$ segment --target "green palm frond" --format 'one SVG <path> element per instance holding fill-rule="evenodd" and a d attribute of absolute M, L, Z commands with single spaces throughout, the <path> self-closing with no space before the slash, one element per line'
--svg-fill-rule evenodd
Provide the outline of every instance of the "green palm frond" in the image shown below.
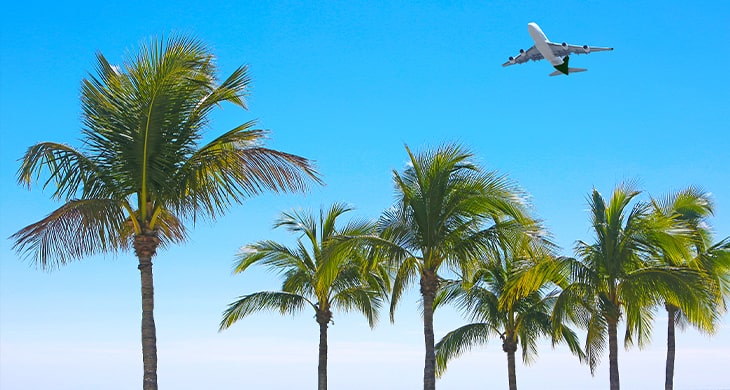
<path fill-rule="evenodd" d="M 383 295 L 376 289 L 372 289 L 369 285 L 368 287 L 358 286 L 354 286 L 349 288 L 338 291 L 332 298 L 333 305 L 344 311 L 356 310 L 363 314 L 366 318 L 370 327 L 374 327 L 379 315 L 379 310 L 382 304 L 382 299 Z"/>
<path fill-rule="evenodd" d="M 84 198 L 101 198 L 110 190 L 114 190 L 112 182 L 100 171 L 98 166 L 88 157 L 81 152 L 67 145 L 50 142 L 42 142 L 29 148 L 23 158 L 18 173 L 18 182 L 30 189 L 31 184 L 38 179 L 44 170 L 49 171 L 49 177 L 43 185 L 44 189 L 52 183 L 56 186 L 52 196 L 57 199 L 70 200 L 80 196 Z M 82 191 L 86 195 L 81 195 Z"/>
<path fill-rule="evenodd" d="M 597 307 L 590 307 L 584 328 L 586 332 L 585 351 L 587 361 L 592 375 L 598 366 L 602 357 L 607 349 L 607 324 L 602 312 Z"/>
<path fill-rule="evenodd" d="M 505 287 L 506 293 L 500 297 L 500 305 L 505 306 L 509 306 L 514 305 L 517 301 L 526 297 L 550 283 L 563 287 L 566 287 L 568 281 L 571 276 L 571 271 L 581 266 L 575 259 L 567 257 L 546 257 L 519 270 L 510 279 Z"/>
<path fill-rule="evenodd" d="M 439 284 L 439 289 L 434 300 L 434 310 L 441 306 L 449 304 L 459 300 L 465 295 L 471 286 L 470 282 L 462 278 L 461 280 L 446 280 L 442 279 Z"/>
<path fill-rule="evenodd" d="M 205 118 L 212 108 L 225 102 L 234 104 L 242 108 L 247 109 L 245 98 L 248 94 L 248 90 L 251 80 L 248 74 L 248 66 L 244 65 L 239 67 L 225 80 L 216 88 L 203 98 L 199 102 L 193 111 L 191 116 L 195 118 Z"/>
<path fill-rule="evenodd" d="M 696 187 L 689 187 L 682 190 L 669 194 L 663 198 L 651 200 L 656 213 L 665 217 L 674 218 L 680 221 L 685 222 L 695 235 L 694 240 L 696 245 L 702 246 L 707 239 L 709 234 L 707 227 L 704 223 L 708 217 L 714 214 L 714 205 L 709 193 L 707 193 Z"/>
<path fill-rule="evenodd" d="M 410 224 L 408 221 L 410 217 L 397 208 L 389 208 L 382 214 L 377 223 L 377 229 L 379 233 L 380 240 L 374 242 L 376 248 L 379 252 L 380 256 L 390 260 L 391 265 L 396 265 L 405 259 L 411 257 L 417 257 L 411 252 L 414 248 L 419 249 L 417 244 L 415 232 L 409 228 Z"/>
<path fill-rule="evenodd" d="M 566 343 L 573 354 L 578 357 L 580 362 L 586 362 L 586 355 L 580 345 L 580 341 L 579 337 L 576 332 L 560 323 L 557 324 L 553 323 L 554 330 L 553 339 L 553 346 L 560 342 Z"/>
<path fill-rule="evenodd" d="M 516 324 L 516 331 L 522 352 L 523 362 L 528 365 L 534 362 L 538 354 L 537 347 L 537 341 L 543 337 L 548 337 L 553 334 L 553 330 L 550 313 L 550 307 L 534 307 L 521 313 Z"/>
<path fill-rule="evenodd" d="M 704 270 L 717 286 L 718 295 L 716 299 L 719 308 L 723 310 L 727 310 L 725 301 L 725 297 L 730 296 L 730 237 L 727 237 L 722 240 L 714 244 L 704 251 L 698 257 L 698 261 L 702 270 Z"/>
<path fill-rule="evenodd" d="M 259 194 L 266 190 L 277 192 L 282 191 L 303 191 L 307 189 L 307 179 L 313 179 L 317 184 L 321 182 L 311 162 L 302 157 L 261 147 L 267 132 L 252 129 L 256 122 L 251 121 L 241 125 L 215 139 L 194 153 L 179 170 L 177 182 L 181 183 L 178 190 L 183 193 L 178 198 L 185 201 L 178 206 L 181 211 L 194 216 L 201 210 L 210 215 L 214 216 L 224 211 L 232 202 L 241 203 L 245 198 Z"/>
<path fill-rule="evenodd" d="M 446 371 L 448 362 L 468 351 L 472 348 L 487 343 L 495 330 L 489 325 L 484 323 L 473 323 L 458 328 L 446 334 L 435 346 L 436 356 L 436 368 L 437 376 L 441 376 Z"/>
<path fill-rule="evenodd" d="M 282 273 L 283 279 L 281 290 L 287 292 L 299 294 L 309 297 L 312 299 L 319 299 L 323 297 L 318 293 L 314 284 L 313 276 L 312 272 L 302 268 L 293 268 Z M 325 299 L 324 302 L 329 301 Z"/>
<path fill-rule="evenodd" d="M 406 288 L 410 286 L 420 275 L 420 266 L 419 259 L 412 257 L 407 257 L 399 266 L 394 277 L 392 290 L 391 294 L 390 317 L 391 322 L 394 322 L 395 309 L 400 299 Z"/>
<path fill-rule="evenodd" d="M 236 261 L 234 264 L 234 273 L 241 273 L 254 264 L 260 262 L 267 267 L 276 272 L 285 272 L 290 269 L 304 268 L 308 268 L 302 260 L 300 253 L 274 241 L 267 240 L 244 246 L 236 256 Z"/>
<path fill-rule="evenodd" d="M 338 235 L 358 235 L 371 233 L 371 231 L 359 232 L 352 231 L 350 225 L 352 221 L 338 231 L 336 228 L 336 220 L 342 215 L 353 210 L 353 208 L 343 203 L 337 202 L 331 205 L 327 212 L 320 210 L 319 220 L 319 224 L 321 227 L 321 238 L 322 242 L 327 241 Z"/>
<path fill-rule="evenodd" d="M 285 292 L 269 291 L 264 291 L 242 296 L 228 306 L 223 315 L 219 329 L 223 330 L 228 328 L 241 319 L 249 315 L 260 311 L 271 310 L 279 311 L 282 314 L 294 314 L 301 311 L 308 305 L 316 310 L 317 306 L 306 298 L 300 295 Z"/>
<path fill-rule="evenodd" d="M 302 210 L 291 210 L 283 212 L 274 224 L 274 228 L 284 227 L 283 228 L 290 232 L 303 235 L 307 237 L 309 245 L 316 246 L 312 251 L 316 254 L 320 244 L 319 228 L 313 215 Z"/>
<path fill-rule="evenodd" d="M 637 296 L 643 296 L 647 302 L 640 306 L 649 305 L 656 306 L 665 302 L 681 309 L 688 320 L 699 328 L 712 333 L 719 314 L 715 308 L 714 291 L 708 288 L 706 276 L 696 270 L 685 267 L 656 266 L 643 268 L 628 275 L 622 293 L 622 299 L 631 302 L 640 300 Z M 627 315 L 627 328 L 632 329 L 636 320 Z"/>

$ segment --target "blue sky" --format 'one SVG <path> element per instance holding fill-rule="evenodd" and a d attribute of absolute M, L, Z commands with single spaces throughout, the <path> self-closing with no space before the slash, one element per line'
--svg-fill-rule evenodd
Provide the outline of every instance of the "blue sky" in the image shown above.
<path fill-rule="evenodd" d="M 243 386 L 266 389 L 313 388 L 316 382 L 317 327 L 309 312 L 292 318 L 262 313 L 217 333 L 221 311 L 238 295 L 280 286 L 274 275 L 255 269 L 233 277 L 230 272 L 234 253 L 244 244 L 268 238 L 291 242 L 293 238 L 271 229 L 272 220 L 284 209 L 317 207 L 344 200 L 357 208 L 352 217 L 375 218 L 394 201 L 390 172 L 406 164 L 405 143 L 417 151 L 455 140 L 469 147 L 482 165 L 508 175 L 530 193 L 536 215 L 542 217 L 567 255 L 577 239 L 591 240 L 585 196 L 595 187 L 606 195 L 623 180 L 636 180 L 645 193 L 658 196 L 693 184 L 713 193 L 717 211 L 713 223 L 718 237 L 730 236 L 730 141 L 727 108 L 730 104 L 728 4 L 715 1 L 585 2 L 581 1 L 409 2 L 187 2 L 66 2 L 19 3 L 0 15 L 0 179 L 3 185 L 0 201 L 0 389 L 129 389 L 141 382 L 139 273 L 132 253 L 86 259 L 49 273 L 37 270 L 14 254 L 8 236 L 59 207 L 37 186 L 29 192 L 14 183 L 19 159 L 29 145 L 46 140 L 79 145 L 80 129 L 79 83 L 93 68 L 97 50 L 116 63 L 145 39 L 175 32 L 193 34 L 212 46 L 223 76 L 248 63 L 253 81 L 248 112 L 229 105 L 216 113 L 207 139 L 253 118 L 272 133 L 268 146 L 315 159 L 327 185 L 303 195 L 266 195 L 250 200 L 213 223 L 198 223 L 187 244 L 159 252 L 154 262 L 160 385 L 164 388 L 189 389 Z M 335 313 L 335 325 L 330 328 L 330 387 L 334 389 L 417 389 L 422 377 L 422 328 L 415 289 L 404 301 L 392 326 L 385 315 L 374 331 L 356 314 Z M 726 316 L 716 337 L 710 338 L 689 330 L 679 336 L 675 389 L 730 388 L 723 362 L 730 354 L 730 319 Z M 595 389 L 608 387 L 607 363 L 593 376 L 561 347 L 552 351 L 546 343 L 535 365 L 517 368 L 520 389 Z M 613 52 L 574 56 L 570 64 L 590 71 L 565 77 L 546 77 L 553 70 L 545 61 L 506 68 L 499 66 L 510 56 L 533 45 L 525 25 L 536 21 L 552 41 L 615 47 Z M 497 341 L 454 362 L 438 386 L 443 389 L 470 389 L 506 386 L 506 361 Z M 659 388 L 663 382 L 665 316 L 658 312 L 653 341 L 646 350 L 620 350 L 621 380 L 624 389 Z M 447 308 L 436 313 L 436 338 L 464 323 L 461 316 Z"/>

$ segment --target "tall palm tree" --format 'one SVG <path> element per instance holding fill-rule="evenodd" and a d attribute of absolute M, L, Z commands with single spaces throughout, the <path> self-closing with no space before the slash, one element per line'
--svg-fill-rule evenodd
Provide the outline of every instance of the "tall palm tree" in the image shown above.
<path fill-rule="evenodd" d="M 43 142 L 30 147 L 23 158 L 18 174 L 19 183 L 28 187 L 45 171 L 49 175 L 43 187 L 55 187 L 52 197 L 63 202 L 62 206 L 41 220 L 22 229 L 13 235 L 14 248 L 42 268 L 51 269 L 90 255 L 134 248 L 141 276 L 142 310 L 143 389 L 157 389 L 156 333 L 153 312 L 154 301 L 152 258 L 160 247 L 181 242 L 187 237 L 183 219 L 214 218 L 224 213 L 230 205 L 267 190 L 278 191 L 300 191 L 306 189 L 308 179 L 319 180 L 311 162 L 305 158 L 262 147 L 266 132 L 253 129 L 254 122 L 247 122 L 228 131 L 205 145 L 199 145 L 213 108 L 227 102 L 244 108 L 249 82 L 246 66 L 239 67 L 227 78 L 219 83 L 214 57 L 208 48 L 198 40 L 182 36 L 173 36 L 164 41 L 154 40 L 142 45 L 138 53 L 127 58 L 121 66 L 112 65 L 101 53 L 97 55 L 97 74 L 83 80 L 81 95 L 83 129 L 82 150 L 58 143 Z"/>
<path fill-rule="evenodd" d="M 631 345 L 636 337 L 640 347 L 646 343 L 650 334 L 653 317 L 653 307 L 664 300 L 682 308 L 701 304 L 703 299 L 700 287 L 703 282 L 702 274 L 689 268 L 668 266 L 655 261 L 659 253 L 671 259 L 679 259 L 686 255 L 686 233 L 674 218 L 665 218 L 652 213 L 650 202 L 631 202 L 641 193 L 629 184 L 622 184 L 615 188 L 608 203 L 595 188 L 589 199 L 595 241 L 590 244 L 579 240 L 576 246 L 577 259 L 560 259 L 563 269 L 568 271 L 573 280 L 561 293 L 555 304 L 555 316 L 559 320 L 566 316 L 586 329 L 585 351 L 590 368 L 594 371 L 605 349 L 605 343 L 608 338 L 610 390 L 620 389 L 618 362 L 618 324 L 625 315 L 626 324 L 625 346 Z"/>
<path fill-rule="evenodd" d="M 653 200 L 655 212 L 664 217 L 674 218 L 683 223 L 690 229 L 691 239 L 688 243 L 690 256 L 677 262 L 670 258 L 661 258 L 668 265 L 690 267 L 704 273 L 707 278 L 706 282 L 702 287 L 709 290 L 707 296 L 713 300 L 704 305 L 691 307 L 692 311 L 687 313 L 675 305 L 665 302 L 664 306 L 667 312 L 667 352 L 665 372 L 665 390 L 672 390 L 673 386 L 676 346 L 675 334 L 677 325 L 682 329 L 689 323 L 702 332 L 713 333 L 722 313 L 726 310 L 725 297 L 730 289 L 728 274 L 730 270 L 730 237 L 712 245 L 712 234 L 708 219 L 715 211 L 709 195 L 696 188 L 691 187 L 672 194 L 661 200 Z"/>
<path fill-rule="evenodd" d="M 419 278 L 423 312 L 425 353 L 424 376 L 424 390 L 435 390 L 435 363 L 433 317 L 433 307 L 440 280 L 439 272 L 443 266 L 469 274 L 472 266 L 484 249 L 497 244 L 497 229 L 488 223 L 497 217 L 519 221 L 527 220 L 523 195 L 510 180 L 493 172 L 484 172 L 471 161 L 473 155 L 459 145 L 446 145 L 415 156 L 406 145 L 410 161 L 409 166 L 401 173 L 393 171 L 397 200 L 396 204 L 384 213 L 380 221 L 381 237 L 392 243 L 389 256 L 397 265 L 397 270 L 394 278 L 390 312 L 392 322 L 395 308 L 403 292 L 415 279 Z"/>
<path fill-rule="evenodd" d="M 512 294 L 510 286 L 535 264 L 552 257 L 551 244 L 538 236 L 531 236 L 526 232 L 521 232 L 517 235 L 513 234 L 499 250 L 488 254 L 487 258 L 480 262 L 476 271 L 468 280 L 454 281 L 444 285 L 437 299 L 438 304 L 455 301 L 460 309 L 475 322 L 463 326 L 446 334 L 436 345 L 437 374 L 443 373 L 449 361 L 476 346 L 482 344 L 486 344 L 494 334 L 502 340 L 502 349 L 507 354 L 509 390 L 517 390 L 515 359 L 515 352 L 521 347 L 523 361 L 528 365 L 537 355 L 537 340 L 541 337 L 552 337 L 554 344 L 564 340 L 573 352 L 582 360 L 583 354 L 580 347 L 578 336 L 569 328 L 560 324 L 556 327 L 551 316 L 553 304 L 557 297 L 559 291 L 554 284 L 545 280 L 541 286 L 522 296 L 506 299 L 506 295 Z"/>
<path fill-rule="evenodd" d="M 274 226 L 286 228 L 290 232 L 300 235 L 296 248 L 290 248 L 272 241 L 261 241 L 244 247 L 238 256 L 234 273 L 242 273 L 252 265 L 259 263 L 284 276 L 281 291 L 263 291 L 241 296 L 226 308 L 219 329 L 227 329 L 240 319 L 258 311 L 275 310 L 283 314 L 300 312 L 308 307 L 313 309 L 319 328 L 318 390 L 327 390 L 327 330 L 335 309 L 346 311 L 355 310 L 361 312 L 367 319 L 372 328 L 378 318 L 378 312 L 390 288 L 387 269 L 373 257 L 365 239 L 373 236 L 375 225 L 369 222 L 351 222 L 340 228 L 336 227 L 337 218 L 352 209 L 336 202 L 326 213 L 321 209 L 318 222 L 313 215 L 296 212 L 285 212 Z"/>

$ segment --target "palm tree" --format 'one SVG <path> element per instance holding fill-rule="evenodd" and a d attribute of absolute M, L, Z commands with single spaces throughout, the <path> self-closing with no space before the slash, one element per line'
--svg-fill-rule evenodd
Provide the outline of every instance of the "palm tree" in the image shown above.
<path fill-rule="evenodd" d="M 424 327 L 425 354 L 424 375 L 424 390 L 435 390 L 435 363 L 433 317 L 433 307 L 440 280 L 439 272 L 443 266 L 469 274 L 469 270 L 485 248 L 496 245 L 497 230 L 494 225 L 486 226 L 497 217 L 521 221 L 525 220 L 523 195 L 510 180 L 493 172 L 482 172 L 479 167 L 470 161 L 473 155 L 458 145 L 447 145 L 415 156 L 406 145 L 411 164 L 401 173 L 393 171 L 398 202 L 382 216 L 380 222 L 381 237 L 392 243 L 389 256 L 397 265 L 392 292 L 390 314 L 393 322 L 395 308 L 403 292 L 417 277 L 420 281 Z"/>
<path fill-rule="evenodd" d="M 240 67 L 219 84 L 214 58 L 209 49 L 196 39 L 175 35 L 165 41 L 154 40 L 142 45 L 139 53 L 126 59 L 122 66 L 113 65 L 101 54 L 97 55 L 97 75 L 83 80 L 81 96 L 83 125 L 83 149 L 77 149 L 61 143 L 43 142 L 30 147 L 23 158 L 18 174 L 19 183 L 28 187 L 45 171 L 49 176 L 43 186 L 56 186 L 52 197 L 65 203 L 41 220 L 22 229 L 12 236 L 16 250 L 44 269 L 51 269 L 91 255 L 134 248 L 141 276 L 142 310 L 143 389 L 157 389 L 156 333 L 153 313 L 154 299 L 152 260 L 158 248 L 184 241 L 187 235 L 182 219 L 214 218 L 224 213 L 230 205 L 267 190 L 278 191 L 300 191 L 306 189 L 308 179 L 319 180 L 311 162 L 304 158 L 262 147 L 266 132 L 253 129 L 254 123 L 248 122 L 236 127 L 202 146 L 198 145 L 209 122 L 212 109 L 227 101 L 244 109 L 249 82 L 246 66 Z"/>
<path fill-rule="evenodd" d="M 714 333 L 716 323 L 726 308 L 724 297 L 730 289 L 727 275 L 730 268 L 730 237 L 712 245 L 712 234 L 708 221 L 714 210 L 709 194 L 695 188 L 691 187 L 672 194 L 661 200 L 653 200 L 655 212 L 664 217 L 677 219 L 689 228 L 692 236 L 689 243 L 690 257 L 681 259 L 679 263 L 670 258 L 661 258 L 667 265 L 691 267 L 705 274 L 707 278 L 706 282 L 702 287 L 708 290 L 711 301 L 699 306 L 691 307 L 692 311 L 688 313 L 667 301 L 664 305 L 668 315 L 667 326 L 667 353 L 665 375 L 665 390 L 673 390 L 674 369 L 676 350 L 675 334 L 677 325 L 682 329 L 689 323 L 702 332 Z"/>
<path fill-rule="evenodd" d="M 223 315 L 220 326 L 221 330 L 226 329 L 242 318 L 258 311 L 275 310 L 283 314 L 299 312 L 310 306 L 314 311 L 316 321 L 319 326 L 318 390 L 327 390 L 327 328 L 333 317 L 332 309 L 347 311 L 354 310 L 361 312 L 367 319 L 372 328 L 378 318 L 378 311 L 390 287 L 387 269 L 374 259 L 365 239 L 374 234 L 375 224 L 368 222 L 351 222 L 339 229 L 335 226 L 338 218 L 352 209 L 336 202 L 326 213 L 321 209 L 318 222 L 312 215 L 298 212 L 285 212 L 275 224 L 275 228 L 282 227 L 293 233 L 301 235 L 295 249 L 272 241 L 261 241 L 244 247 L 239 254 L 234 273 L 242 273 L 251 265 L 260 263 L 284 276 L 281 291 L 263 291 L 242 296 L 228 306 Z"/>
<path fill-rule="evenodd" d="M 652 308 L 663 300 L 682 308 L 698 305 L 703 301 L 700 287 L 703 280 L 701 273 L 685 267 L 673 267 L 655 261 L 660 253 L 668 258 L 679 259 L 686 255 L 686 233 L 674 218 L 664 218 L 651 212 L 651 205 L 646 202 L 637 202 L 630 208 L 631 202 L 641 193 L 628 184 L 616 186 L 608 204 L 598 191 L 594 189 L 589 200 L 595 239 L 592 244 L 580 241 L 576 245 L 577 259 L 560 258 L 559 264 L 572 276 L 572 281 L 561 293 L 555 303 L 555 317 L 557 321 L 563 321 L 564 316 L 584 327 L 587 333 L 585 347 L 588 363 L 593 373 L 598 363 L 608 337 L 610 390 L 618 390 L 620 386 L 618 363 L 618 346 L 617 329 L 620 321 L 625 315 L 626 325 L 625 346 L 631 345 L 635 336 L 640 347 L 644 346 L 651 332 Z"/>
<path fill-rule="evenodd" d="M 537 355 L 537 340 L 541 337 L 553 337 L 553 344 L 564 340 L 573 352 L 582 360 L 583 354 L 580 348 L 578 337 L 572 330 L 559 323 L 556 327 L 551 317 L 552 306 L 558 295 L 559 290 L 547 280 L 539 287 L 522 296 L 505 299 L 507 295 L 512 294 L 511 286 L 527 271 L 533 267 L 536 263 L 552 257 L 551 243 L 538 236 L 532 236 L 527 232 L 522 231 L 516 235 L 512 234 L 506 243 L 498 250 L 489 254 L 479 265 L 475 273 L 467 280 L 454 281 L 444 285 L 437 299 L 438 304 L 453 301 L 458 302 L 458 307 L 475 322 L 463 326 L 446 334 L 436 346 L 436 357 L 437 371 L 439 375 L 445 371 L 447 362 L 477 345 L 486 344 L 494 334 L 502 340 L 502 349 L 507 354 L 509 390 L 517 390 L 515 362 L 515 352 L 521 347 L 523 361 L 528 365 Z"/>

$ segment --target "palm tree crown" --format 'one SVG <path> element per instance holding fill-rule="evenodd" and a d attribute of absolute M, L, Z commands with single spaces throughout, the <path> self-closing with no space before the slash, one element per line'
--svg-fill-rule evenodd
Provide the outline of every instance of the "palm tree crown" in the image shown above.
<path fill-rule="evenodd" d="M 90 255 L 128 248 L 134 235 L 155 231 L 162 244 L 179 242 L 185 238 L 185 229 L 178 218 L 216 217 L 233 202 L 239 202 L 264 190 L 305 190 L 307 177 L 318 180 L 313 167 L 307 159 L 261 147 L 266 132 L 253 129 L 255 122 L 247 122 L 225 133 L 202 147 L 198 146 L 213 108 L 227 101 L 246 109 L 245 100 L 250 80 L 244 65 L 219 84 L 213 55 L 200 41 L 185 37 L 172 37 L 165 42 L 155 41 L 143 46 L 138 54 L 120 66 L 111 65 L 101 53 L 97 55 L 97 76 L 91 76 L 82 83 L 83 150 L 79 150 L 64 144 L 45 142 L 34 145 L 25 154 L 18 174 L 19 182 L 29 187 L 42 171 L 47 170 L 50 176 L 43 186 L 56 185 L 52 196 L 67 203 L 45 219 L 22 230 L 15 235 L 16 247 L 45 269 Z"/>
<path fill-rule="evenodd" d="M 249 266 L 259 263 L 281 274 L 284 278 L 281 291 L 264 291 L 241 296 L 225 310 L 220 326 L 222 331 L 246 316 L 259 311 L 274 310 L 283 314 L 299 312 L 309 306 L 315 311 L 315 318 L 320 327 L 319 390 L 327 389 L 327 328 L 333 317 L 332 309 L 360 311 L 373 327 L 378 318 L 378 312 L 390 288 L 387 269 L 372 256 L 372 252 L 366 243 L 375 231 L 375 224 L 364 221 L 353 221 L 340 228 L 336 227 L 337 219 L 352 208 L 336 202 L 327 212 L 321 210 L 317 221 L 311 214 L 298 212 L 285 212 L 274 226 L 281 227 L 301 236 L 294 249 L 272 241 L 262 241 L 245 246 L 239 254 L 234 273 L 244 272 Z"/>

